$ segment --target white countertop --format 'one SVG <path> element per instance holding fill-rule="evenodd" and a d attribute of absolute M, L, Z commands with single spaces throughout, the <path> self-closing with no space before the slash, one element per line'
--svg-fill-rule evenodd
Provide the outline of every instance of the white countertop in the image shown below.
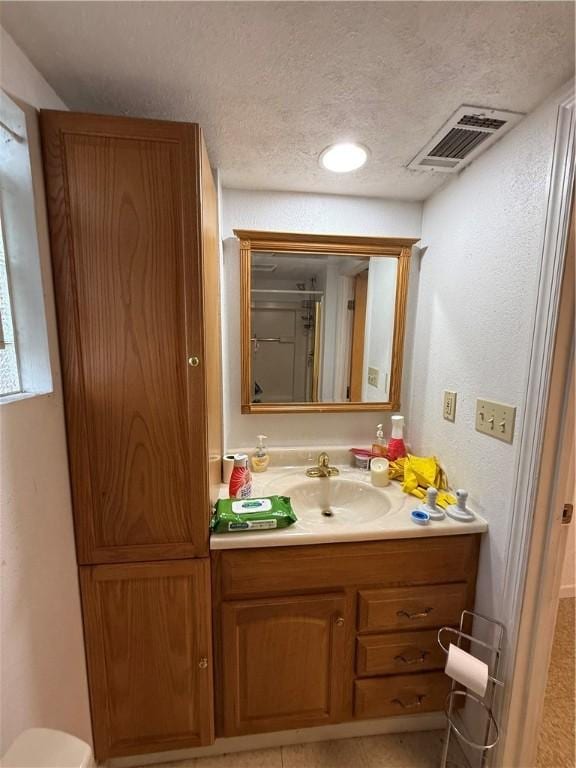
<path fill-rule="evenodd" d="M 370 482 L 370 473 L 339 465 L 340 476 L 320 480 L 307 478 L 304 466 L 270 467 L 265 473 L 253 474 L 253 497 L 276 495 L 290 496 L 298 521 L 287 528 L 277 530 L 211 534 L 210 546 L 212 550 L 265 547 L 293 546 L 297 545 L 428 537 L 481 533 L 488 530 L 488 522 L 478 515 L 469 523 L 457 521 L 447 516 L 442 521 L 430 521 L 427 526 L 413 523 L 409 514 L 421 504 L 420 500 L 402 492 L 400 483 L 393 481 L 385 488 L 374 488 Z M 338 499 L 333 499 L 334 516 L 324 517 L 319 509 L 303 506 L 314 483 L 324 483 L 324 488 L 338 490 L 339 494 L 353 492 L 353 503 L 361 506 L 357 512 L 337 507 Z M 220 498 L 228 498 L 228 487 L 222 484 Z"/>

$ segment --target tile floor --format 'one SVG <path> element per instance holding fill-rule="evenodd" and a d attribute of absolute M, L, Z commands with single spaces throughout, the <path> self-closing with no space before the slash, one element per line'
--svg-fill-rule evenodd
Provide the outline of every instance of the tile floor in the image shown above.
<path fill-rule="evenodd" d="M 415 733 L 393 734 L 287 746 L 270 749 L 209 757 L 161 764 L 147 768 L 438 768 L 441 755 L 443 730 Z"/>
<path fill-rule="evenodd" d="M 573 768 L 576 764 L 575 746 L 576 742 L 575 716 L 576 702 L 575 669 L 576 665 L 575 610 L 575 598 L 565 598 L 560 600 L 556 625 L 551 663 L 549 669 L 544 711 L 539 739 L 537 767 L 542 768 Z"/>

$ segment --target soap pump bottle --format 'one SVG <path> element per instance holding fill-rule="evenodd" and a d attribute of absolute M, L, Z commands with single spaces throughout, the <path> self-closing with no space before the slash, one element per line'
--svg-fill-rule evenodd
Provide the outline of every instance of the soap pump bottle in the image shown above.
<path fill-rule="evenodd" d="M 268 453 L 264 442 L 268 437 L 265 435 L 258 435 L 258 444 L 255 451 L 251 457 L 252 472 L 256 473 L 266 472 L 270 459 L 270 457 Z"/>
<path fill-rule="evenodd" d="M 383 428 L 383 424 L 378 424 L 377 427 L 376 438 L 372 445 L 372 455 L 385 457 L 387 452 L 387 448 L 384 436 Z"/>
<path fill-rule="evenodd" d="M 392 427 L 391 437 L 388 444 L 387 453 L 387 457 L 390 461 L 394 461 L 407 455 L 407 452 L 403 437 L 404 423 L 404 417 L 401 415 L 394 415 L 391 417 Z"/>

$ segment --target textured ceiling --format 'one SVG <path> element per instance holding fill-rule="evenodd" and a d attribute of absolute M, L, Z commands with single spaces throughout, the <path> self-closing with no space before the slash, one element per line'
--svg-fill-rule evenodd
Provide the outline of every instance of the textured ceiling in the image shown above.
<path fill-rule="evenodd" d="M 574 68 L 574 5 L 570 2 L 175 2 L 4 2 L 0 7 L 0 21 L 71 109 L 200 122 L 205 132 L 212 164 L 221 169 L 225 187 L 310 191 L 424 200 L 446 177 L 408 170 L 404 167 L 459 105 L 466 104 L 528 112 L 572 75 Z M 367 167 L 343 177 L 320 169 L 316 158 L 324 147 L 337 140 L 359 140 L 372 150 Z"/>

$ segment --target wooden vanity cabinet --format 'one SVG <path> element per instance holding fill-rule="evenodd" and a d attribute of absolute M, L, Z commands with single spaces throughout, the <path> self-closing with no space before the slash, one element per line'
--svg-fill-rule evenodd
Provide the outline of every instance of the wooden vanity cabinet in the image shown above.
<path fill-rule="evenodd" d="M 198 746 L 213 741 L 212 651 L 209 559 L 195 559 L 141 564 L 137 563 L 81 567 L 80 571 L 91 699 L 92 719 L 96 753 L 100 756 L 119 756 Z"/>
<path fill-rule="evenodd" d="M 221 396 L 217 196 L 201 132 L 198 125 L 43 110 L 40 116 L 63 385 L 76 545 L 80 579 L 95 751 L 97 759 L 203 745 L 213 740 L 213 726 L 209 533 L 211 501 L 217 498 L 221 468 Z"/>
<path fill-rule="evenodd" d="M 458 625 L 462 609 L 473 608 L 480 539 L 479 534 L 367 542 L 214 551 L 212 555 L 217 736 L 232 736 L 362 719 L 440 711 L 452 683 L 443 673 L 445 659 L 437 643 L 438 627 Z"/>
<path fill-rule="evenodd" d="M 218 262 L 216 194 L 200 129 L 191 124 L 42 110 L 40 116 L 68 441 L 68 448 L 78 561 L 82 564 L 141 561 L 207 556 L 210 497 L 216 498 L 220 472 L 220 384 Z"/>

